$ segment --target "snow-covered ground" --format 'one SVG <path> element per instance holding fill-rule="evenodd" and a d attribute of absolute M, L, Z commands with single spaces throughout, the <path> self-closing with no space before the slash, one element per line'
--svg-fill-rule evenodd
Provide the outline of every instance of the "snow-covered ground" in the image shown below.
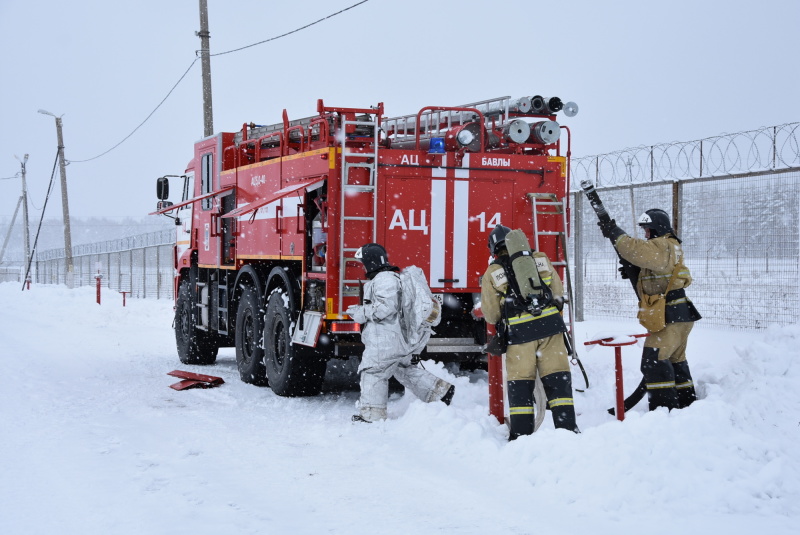
<path fill-rule="evenodd" d="M 689 358 L 702 400 L 682 411 L 647 413 L 644 401 L 620 423 L 605 412 L 613 401 L 613 348 L 580 349 L 592 386 L 574 394 L 582 435 L 554 430 L 549 416 L 537 434 L 508 444 L 506 429 L 488 415 L 486 373 L 465 373 L 431 362 L 426 368 L 458 385 L 453 405 L 423 404 L 409 393 L 391 398 L 388 421 L 371 425 L 350 423 L 358 394 L 352 366 L 340 365 L 318 398 L 285 398 L 239 381 L 232 349 L 222 350 L 216 366 L 182 366 L 176 357 L 170 300 L 130 300 L 124 309 L 119 294 L 105 293 L 99 307 L 90 288 L 36 287 L 23 293 L 17 283 L 0 283 L 0 534 L 309 534 L 330 533 L 353 534 L 620 534 L 782 534 L 797 533 L 800 520 L 800 325 L 748 333 L 696 328 L 690 339 Z M 224 377 L 224 386 L 178 392 L 167 387 L 178 380 L 165 374 L 177 368 Z M 633 322 L 587 321 L 576 326 L 580 342 L 599 332 L 640 332 Z M 627 392 L 638 383 L 639 347 L 623 349 Z M 575 386 L 584 386 L 575 368 Z"/>

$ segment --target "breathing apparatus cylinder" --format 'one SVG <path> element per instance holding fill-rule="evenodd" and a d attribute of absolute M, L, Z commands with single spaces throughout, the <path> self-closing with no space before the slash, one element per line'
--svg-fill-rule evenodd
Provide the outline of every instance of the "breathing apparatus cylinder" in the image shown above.
<path fill-rule="evenodd" d="M 529 310 L 534 315 L 540 315 L 547 303 L 543 302 L 546 298 L 543 286 L 535 260 L 526 235 L 521 229 L 516 229 L 509 232 L 505 237 L 505 243 L 511 262 L 511 266 L 522 298 L 529 299 L 531 304 Z"/>

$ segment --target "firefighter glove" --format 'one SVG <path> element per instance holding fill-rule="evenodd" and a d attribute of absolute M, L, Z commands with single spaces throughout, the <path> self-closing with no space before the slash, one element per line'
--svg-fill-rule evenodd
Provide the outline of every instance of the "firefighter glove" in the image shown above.
<path fill-rule="evenodd" d="M 600 221 L 597 223 L 600 228 L 602 233 L 605 238 L 612 238 L 616 232 L 620 230 L 616 223 L 617 222 L 613 219 L 606 221 Z"/>
<path fill-rule="evenodd" d="M 347 314 L 356 322 L 362 324 L 366 322 L 366 316 L 364 311 L 364 307 L 360 305 L 350 305 L 346 311 L 346 315 Z"/>

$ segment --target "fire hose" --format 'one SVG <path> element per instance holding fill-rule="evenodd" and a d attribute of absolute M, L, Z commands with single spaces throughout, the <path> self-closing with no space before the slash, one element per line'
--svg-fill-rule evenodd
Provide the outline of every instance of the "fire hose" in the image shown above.
<path fill-rule="evenodd" d="M 612 220 L 604 206 L 593 184 L 588 180 L 583 180 L 580 185 L 597 216 L 600 224 L 611 224 Z M 637 282 L 640 269 L 623 259 L 615 247 L 621 266 L 619 269 L 621 276 L 628 279 L 631 283 L 638 300 Z M 646 393 L 646 382 L 644 376 L 636 388 L 624 401 L 624 408 L 625 412 L 631 410 L 635 405 L 639 403 Z M 611 408 L 607 411 L 614 416 L 615 409 Z"/>

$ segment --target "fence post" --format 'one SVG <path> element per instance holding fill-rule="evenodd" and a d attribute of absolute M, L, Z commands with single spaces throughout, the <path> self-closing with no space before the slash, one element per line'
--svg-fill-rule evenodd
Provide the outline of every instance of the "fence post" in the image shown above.
<path fill-rule="evenodd" d="M 777 126 L 773 126 L 773 139 L 772 137 L 773 145 L 773 158 L 772 167 L 773 171 L 776 167 L 777 149 Z"/>
<path fill-rule="evenodd" d="M 672 206 L 673 228 L 678 235 L 680 235 L 681 212 L 682 190 L 682 181 L 676 181 L 672 183 Z"/>
<path fill-rule="evenodd" d="M 584 280 L 583 267 L 584 263 L 583 244 L 583 197 L 579 192 L 575 192 L 574 207 L 574 217 L 573 240 L 574 245 L 573 264 L 573 271 L 575 283 L 573 292 L 574 306 L 572 304 L 576 322 L 584 321 Z"/>
<path fill-rule="evenodd" d="M 699 170 L 700 171 L 699 176 L 702 177 L 703 175 L 703 141 L 701 138 L 699 146 L 699 155 L 700 159 Z"/>
<path fill-rule="evenodd" d="M 161 296 L 161 288 L 160 265 L 160 251 L 161 245 L 156 245 L 155 247 L 156 259 L 155 263 L 156 267 L 155 274 L 156 272 L 156 299 L 159 299 Z"/>
<path fill-rule="evenodd" d="M 129 249 L 129 273 L 130 271 L 129 278 L 130 287 L 132 298 L 133 296 L 133 248 Z"/>
<path fill-rule="evenodd" d="M 651 176 L 650 181 L 652 182 L 654 179 L 654 148 L 652 145 L 650 148 L 650 156 L 651 166 L 650 164 Z"/>

